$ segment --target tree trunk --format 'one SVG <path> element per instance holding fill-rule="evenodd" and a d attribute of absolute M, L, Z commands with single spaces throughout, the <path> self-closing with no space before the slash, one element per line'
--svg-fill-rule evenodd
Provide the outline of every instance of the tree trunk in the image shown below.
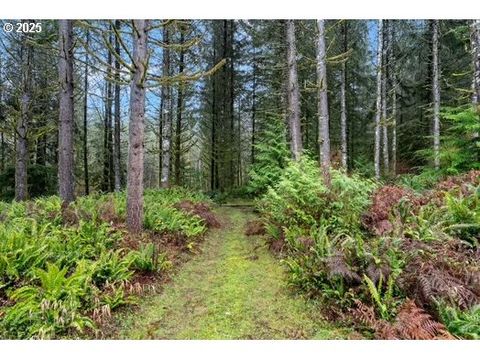
<path fill-rule="evenodd" d="M 384 175 L 388 176 L 389 172 L 389 147 L 387 109 L 387 55 L 387 51 L 389 47 L 388 38 L 387 33 L 390 25 L 388 20 L 385 21 L 383 28 L 383 36 L 382 36 L 384 44 L 382 50 L 382 91 L 382 121 L 381 119 L 382 127 L 383 140 L 382 145 L 383 162 L 384 170 Z"/>
<path fill-rule="evenodd" d="M 341 163 L 343 168 L 346 169 L 348 168 L 348 156 L 347 151 L 348 147 L 347 136 L 347 120 L 346 97 L 346 60 L 341 63 L 340 91 L 340 107 L 341 115 L 340 113 L 341 131 Z M 347 35 L 347 22 L 348 21 L 344 20 L 343 27 L 343 51 L 345 54 L 348 50 Z"/>
<path fill-rule="evenodd" d="M 182 127 L 183 95 L 183 84 L 180 83 L 178 89 L 177 105 L 175 137 L 175 181 L 176 185 L 182 185 L 181 156 L 181 145 Z M 179 61 L 179 74 L 182 74 L 184 70 L 184 60 L 185 52 L 182 46 L 180 50 Z M 184 41 L 185 41 L 183 31 L 180 34 L 180 45 L 183 45 Z"/>
<path fill-rule="evenodd" d="M 213 80 L 212 85 L 212 110 L 211 137 L 210 141 L 211 141 L 210 167 L 210 190 L 213 191 L 218 188 L 218 174 L 217 170 L 218 168 L 217 164 L 216 137 L 216 127 L 217 119 L 215 110 L 216 104 L 216 87 L 215 80 Z"/>
<path fill-rule="evenodd" d="M 69 203 L 73 201 L 75 197 L 74 192 L 74 161 L 73 126 L 74 126 L 73 117 L 74 108 L 73 103 L 73 53 L 72 30 L 72 20 L 59 20 L 59 46 L 60 50 L 59 57 L 59 75 L 60 89 L 59 112 L 59 138 L 58 171 L 59 189 L 60 197 L 64 203 Z"/>
<path fill-rule="evenodd" d="M 297 161 L 299 160 L 302 152 L 302 144 L 300 120 L 300 110 L 299 89 L 297 71 L 297 59 L 295 32 L 295 25 L 293 20 L 286 20 L 286 31 L 287 53 L 287 69 L 288 73 L 287 86 L 287 117 L 290 133 L 290 148 L 293 159 Z"/>
<path fill-rule="evenodd" d="M 27 43 L 28 39 L 26 33 L 23 36 L 21 47 L 22 69 L 22 84 L 21 107 L 21 113 L 18 119 L 16 129 L 17 136 L 16 151 L 15 180 L 15 201 L 23 201 L 27 199 L 28 195 L 27 172 L 27 168 L 29 159 L 27 133 L 30 120 L 31 85 L 32 71 L 32 54 L 33 50 L 31 45 Z"/>
<path fill-rule="evenodd" d="M 107 60 L 108 66 L 106 72 L 105 87 L 106 85 L 105 102 L 104 133 L 104 153 L 103 190 L 109 192 L 114 189 L 113 158 L 113 141 L 112 134 L 113 136 L 112 125 L 112 106 L 113 92 L 111 79 L 112 77 L 112 71 L 113 59 L 111 51 L 108 50 Z M 111 34 L 108 42 L 111 44 L 114 40 Z M 111 26 L 110 29 L 112 31 Z"/>
<path fill-rule="evenodd" d="M 237 187 L 241 187 L 243 184 L 243 177 L 242 156 L 242 129 L 241 122 L 242 122 L 240 109 L 239 108 L 237 119 L 237 131 L 238 129 L 236 136 L 238 140 L 237 145 L 237 183 Z"/>
<path fill-rule="evenodd" d="M 0 134 L 0 157 L 1 155 L 0 164 L 0 170 L 2 173 L 5 169 L 5 143 L 4 134 L 2 131 Z"/>
<path fill-rule="evenodd" d="M 212 117 L 211 126 L 211 136 L 210 140 L 211 144 L 210 163 L 210 190 L 213 191 L 218 188 L 218 172 L 217 149 L 217 126 L 218 118 L 216 108 L 217 110 L 217 104 L 216 100 L 217 96 L 217 80 L 218 74 L 213 74 L 211 86 L 212 86 L 211 119 Z M 215 63 L 217 56 L 216 41 L 216 37 L 214 33 L 213 47 L 213 58 Z M 216 31 L 214 26 L 214 32 Z"/>
<path fill-rule="evenodd" d="M 47 138 L 46 134 L 42 134 L 37 137 L 36 146 L 36 154 L 35 163 L 39 165 L 46 165 L 47 151 Z M 47 119 L 43 116 L 39 116 L 36 122 L 36 128 L 44 128 L 47 124 Z M 39 81 L 37 86 L 38 86 L 42 89 L 48 89 L 48 82 L 46 78 L 42 76 Z"/>
<path fill-rule="evenodd" d="M 378 180 L 380 177 L 380 133 L 382 106 L 382 65 L 383 43 L 383 22 L 380 18 L 378 21 L 378 30 L 377 61 L 377 91 L 376 104 L 375 127 L 375 137 L 374 154 L 375 176 Z"/>
<path fill-rule="evenodd" d="M 473 73 L 472 80 L 472 106 L 474 111 L 477 115 L 480 121 L 480 108 L 479 104 L 480 98 L 480 20 L 472 20 L 470 27 L 471 30 L 470 35 L 471 44 L 472 60 Z M 474 131 L 472 135 L 473 139 L 472 138 L 473 143 L 478 142 L 480 135 L 478 131 Z M 480 160 L 480 148 L 477 147 L 477 160 Z"/>
<path fill-rule="evenodd" d="M 326 54 L 325 33 L 325 20 L 317 20 L 318 33 L 317 46 L 317 63 L 318 109 L 319 142 L 320 163 L 325 176 L 329 174 L 330 163 L 330 144 L 328 103 L 327 84 Z"/>
<path fill-rule="evenodd" d="M 253 165 L 255 162 L 255 142 L 256 120 L 256 103 L 257 81 L 257 67 L 256 48 L 254 51 L 252 69 L 253 80 L 252 81 L 252 95 L 251 118 L 252 131 L 251 138 L 251 164 Z"/>
<path fill-rule="evenodd" d="M 395 45 L 395 41 L 394 26 L 395 22 L 391 20 L 388 28 L 389 48 L 389 71 L 391 87 L 391 113 L 392 141 L 392 148 L 391 153 L 392 159 L 391 166 L 393 175 L 396 175 L 397 149 L 397 128 L 396 130 L 397 123 L 396 119 L 397 115 L 397 93 L 396 95 L 397 87 L 396 71 L 395 62 L 396 62 L 394 49 Z"/>
<path fill-rule="evenodd" d="M 213 191 L 218 188 L 217 160 L 216 139 L 217 115 L 216 109 L 217 105 L 216 103 L 217 91 L 217 74 L 212 75 L 211 88 L 212 95 L 211 108 L 211 127 L 210 140 L 211 144 L 210 155 L 210 190 Z M 217 59 L 217 39 L 215 34 L 216 30 L 215 23 L 213 23 L 213 33 L 214 31 L 213 40 L 213 63 L 215 63 Z"/>
<path fill-rule="evenodd" d="M 433 140 L 434 162 L 434 166 L 437 171 L 440 166 L 440 97 L 439 72 L 438 42 L 438 20 L 432 20 L 432 59 L 433 63 L 432 76 L 433 116 Z"/>
<path fill-rule="evenodd" d="M 89 54 L 86 50 L 85 61 L 84 84 L 84 92 L 83 115 L 83 164 L 85 187 L 85 195 L 89 195 L 90 192 L 89 187 L 89 181 L 88 158 L 88 103 L 88 74 Z M 86 46 L 88 50 L 90 36 L 89 32 L 87 29 L 86 40 Z"/>
<path fill-rule="evenodd" d="M 236 141 L 241 141 L 236 137 L 235 130 L 235 122 L 234 105 L 235 101 L 234 82 L 235 75 L 234 72 L 234 50 L 233 46 L 234 40 L 234 28 L 235 24 L 233 20 L 229 20 L 225 22 L 226 35 L 225 48 L 226 57 L 228 60 L 228 78 L 226 82 L 227 84 L 228 93 L 226 97 L 227 101 L 227 111 L 230 122 L 230 145 L 228 150 L 229 154 L 229 178 L 228 187 L 232 188 L 235 186 L 236 174 L 235 166 L 240 166 L 235 160 L 235 153 L 237 149 L 235 145 Z"/>
<path fill-rule="evenodd" d="M 170 169 L 171 149 L 172 107 L 171 85 L 166 84 L 162 85 L 163 107 L 164 115 L 163 113 L 162 146 L 162 158 L 161 181 L 161 188 L 168 188 L 170 184 Z M 170 69 L 170 50 L 168 47 L 170 40 L 170 31 L 166 25 L 163 30 L 163 41 L 167 46 L 163 50 L 163 76 L 168 78 L 171 74 Z"/>
<path fill-rule="evenodd" d="M 163 138 L 164 106 L 164 102 L 165 98 L 164 91 L 165 88 L 162 84 L 161 90 L 160 97 L 158 125 L 158 178 L 158 187 L 161 188 L 162 184 L 161 178 L 162 180 L 163 162 Z"/>
<path fill-rule="evenodd" d="M 127 178 L 127 225 L 130 232 L 137 233 L 141 231 L 143 227 L 143 187 L 144 165 L 144 124 L 145 102 L 145 84 L 146 66 L 148 57 L 147 46 L 147 36 L 146 29 L 148 26 L 148 20 L 133 20 L 133 63 L 134 69 L 130 92 L 130 114 L 129 137 L 128 173 Z"/>
<path fill-rule="evenodd" d="M 1 128 L 0 130 L 0 172 L 4 173 L 3 172 L 5 168 L 5 145 L 4 134 Z M 0 86 L 0 120 L 2 125 L 2 127 L 5 121 L 5 117 L 3 99 L 3 86 Z M 3 84 L 3 78 L 2 74 L 3 64 L 2 57 L 0 54 L 0 84 Z"/>
<path fill-rule="evenodd" d="M 211 108 L 212 123 L 211 128 L 211 161 L 210 165 L 211 179 L 210 186 L 212 190 L 218 190 L 222 191 L 232 187 L 235 183 L 237 173 L 235 168 L 236 160 L 236 150 L 235 121 L 233 109 L 234 103 L 234 53 L 233 42 L 234 28 L 233 21 L 229 20 L 223 20 L 219 21 L 212 21 L 213 35 L 213 65 L 218 63 L 223 60 L 227 63 L 214 73 L 210 83 L 212 87 Z"/>
<path fill-rule="evenodd" d="M 471 40 L 472 46 L 473 68 L 473 79 L 472 83 L 473 87 L 472 103 L 478 114 L 480 114 L 480 109 L 478 108 L 480 100 L 480 20 L 473 20 L 471 26 Z"/>
<path fill-rule="evenodd" d="M 166 89 L 166 85 L 162 85 L 160 92 L 159 106 L 158 129 L 158 187 L 161 188 L 162 186 L 163 162 L 164 155 L 163 152 L 163 145 L 165 113 L 165 105 Z M 166 53 L 170 49 L 162 49 L 162 72 L 164 76 L 165 67 Z M 165 43 L 167 29 L 164 26 L 162 36 Z"/>
<path fill-rule="evenodd" d="M 114 95 L 114 151 L 113 157 L 114 183 L 114 188 L 117 193 L 121 190 L 121 169 L 121 119 L 120 110 L 121 112 L 120 103 L 120 64 L 119 60 L 115 57 L 115 72 L 114 76 L 115 80 Z M 115 52 L 121 56 L 120 42 L 117 36 L 115 36 Z M 120 21 L 116 20 L 114 25 L 116 30 L 120 32 Z"/>

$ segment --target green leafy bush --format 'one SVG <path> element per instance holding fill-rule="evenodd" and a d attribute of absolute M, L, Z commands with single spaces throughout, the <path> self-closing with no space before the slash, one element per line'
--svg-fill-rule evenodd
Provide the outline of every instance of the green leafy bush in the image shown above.
<path fill-rule="evenodd" d="M 123 256 L 124 251 L 120 249 L 120 250 L 101 253 L 100 257 L 95 264 L 94 271 L 92 275 L 92 281 L 97 286 L 103 286 L 109 282 L 121 282 L 129 280 L 133 276 L 133 271 L 130 270 L 132 261 L 129 257 Z"/>
<path fill-rule="evenodd" d="M 401 185 L 412 189 L 417 192 L 420 192 L 425 190 L 431 188 L 438 182 L 442 175 L 438 172 L 432 169 L 426 169 L 418 174 L 403 174 L 399 176 L 396 182 Z"/>
<path fill-rule="evenodd" d="M 363 178 L 356 174 L 348 175 L 341 171 L 337 170 L 331 170 L 331 202 L 328 208 L 329 213 L 327 215 L 332 227 L 338 232 L 343 231 L 350 234 L 358 233 L 360 225 L 360 219 L 362 214 L 370 203 L 370 195 L 377 185 L 374 181 Z"/>
<path fill-rule="evenodd" d="M 202 234 L 208 229 L 200 217 L 186 213 L 176 208 L 175 204 L 188 200 L 193 202 L 206 201 L 205 197 L 182 188 L 173 188 L 166 191 L 145 191 L 145 207 L 144 224 L 147 229 L 162 233 L 179 233 L 184 235 L 188 238 L 192 238 Z"/>
<path fill-rule="evenodd" d="M 447 304 L 439 309 L 441 318 L 451 333 L 463 338 L 479 338 L 478 320 L 479 312 L 478 276 L 480 272 L 480 263 L 478 259 L 478 241 L 480 237 L 480 173 L 475 171 L 449 178 L 429 172 L 412 177 L 400 177 L 399 181 L 416 191 L 396 185 L 383 186 L 373 193 L 378 184 L 354 174 L 349 176 L 338 170 L 331 169 L 329 187 L 325 184 L 318 163 L 305 156 L 299 161 L 289 163 L 276 184 L 272 185 L 258 202 L 266 234 L 271 240 L 271 248 L 278 251 L 289 272 L 289 283 L 311 296 L 320 296 L 337 310 L 357 317 L 360 324 L 368 324 L 382 338 L 421 338 L 452 337 L 442 326 L 431 319 L 440 316 L 435 311 L 435 305 L 439 300 Z"/>
<path fill-rule="evenodd" d="M 93 321 L 81 312 L 82 300 L 89 291 L 88 284 L 90 275 L 81 264 L 73 274 L 67 276 L 68 268 L 58 268 L 55 264 L 48 263 L 46 270 L 39 269 L 35 270 L 35 279 L 34 284 L 21 287 L 12 291 L 9 297 L 16 304 L 6 308 L 2 323 L 2 328 L 6 337 L 21 338 L 51 338 L 68 334 L 71 330 L 82 333 L 85 328 L 93 328 Z"/>
<path fill-rule="evenodd" d="M 128 257 L 131 261 L 131 268 L 136 271 L 149 272 L 155 272 L 165 270 L 169 268 L 172 264 L 166 258 L 165 254 L 159 254 L 158 250 L 153 242 L 146 244 L 142 244 L 139 250 L 131 251 L 128 255 Z"/>
<path fill-rule="evenodd" d="M 158 204 L 149 206 L 145 214 L 144 224 L 146 228 L 158 232 L 181 233 L 189 237 L 194 237 L 206 232 L 206 227 L 203 222 L 199 217 L 190 215 L 174 208 L 169 208 Z"/>
<path fill-rule="evenodd" d="M 297 226 L 304 228 L 325 224 L 329 224 L 329 230 L 335 233 L 358 231 L 360 227 L 360 218 L 362 213 L 369 204 L 369 196 L 375 187 L 375 183 L 355 175 L 349 176 L 338 170 L 331 170 L 331 187 L 329 188 L 324 184 L 323 179 L 318 163 L 304 155 L 299 162 L 290 162 L 276 185 L 271 187 L 259 203 L 260 210 L 268 222 L 286 227 Z"/>
<path fill-rule="evenodd" d="M 254 150 L 255 160 L 249 172 L 249 180 L 247 188 L 248 193 L 257 196 L 263 194 L 267 191 L 269 186 L 276 184 L 280 178 L 283 170 L 287 165 L 287 161 L 289 154 L 286 141 L 285 128 L 283 124 L 283 120 L 277 116 L 269 116 L 265 122 L 265 128 L 258 133 Z"/>
<path fill-rule="evenodd" d="M 434 155 L 433 150 L 430 148 L 419 151 L 419 155 L 428 161 L 428 164 L 424 170 L 439 175 L 457 175 L 473 169 L 480 169 L 480 142 L 479 138 L 473 135 L 480 132 L 479 114 L 470 104 L 457 107 L 443 107 L 441 113 L 443 130 L 440 151 L 440 169 L 433 171 L 432 167 Z"/>
<path fill-rule="evenodd" d="M 316 224 L 321 218 L 322 212 L 327 205 L 327 188 L 322 181 L 321 173 L 316 162 L 306 157 L 302 157 L 301 161 L 297 162 L 292 161 L 284 171 L 278 182 L 274 186 L 269 188 L 267 192 L 260 202 L 259 205 L 263 215 L 267 217 L 269 221 L 286 227 L 297 226 L 307 228 Z"/>
<path fill-rule="evenodd" d="M 453 307 L 440 304 L 438 307 L 440 317 L 450 333 L 464 339 L 471 339 L 480 340 L 480 305 L 475 306 L 466 311 L 463 311 Z"/>
<path fill-rule="evenodd" d="M 448 192 L 445 196 L 445 219 L 444 221 L 446 226 L 445 231 L 466 241 L 477 247 L 479 246 L 480 232 L 480 187 L 476 187 L 470 195 L 454 194 Z"/>
<path fill-rule="evenodd" d="M 0 305 L 0 338 L 51 338 L 84 336 L 86 330 L 95 328 L 98 314 L 103 309 L 108 314 L 115 308 L 134 301 L 130 288 L 136 272 L 152 274 L 167 270 L 171 265 L 164 254 L 160 254 L 153 243 L 143 244 L 136 250 L 123 247 L 124 232 L 122 222 L 125 217 L 125 193 L 81 197 L 62 210 L 60 198 L 55 196 L 24 202 L 0 203 Z M 205 201 L 204 196 L 179 188 L 159 191 L 145 191 L 146 226 L 155 232 L 180 234 L 189 238 L 190 243 L 194 243 L 195 237 L 206 231 L 206 227 L 202 219 L 196 215 L 180 211 L 174 206 L 183 199 L 194 202 Z"/>
<path fill-rule="evenodd" d="M 450 188 L 445 190 L 437 189 L 426 193 L 427 198 L 420 201 L 420 204 L 415 206 L 407 201 L 398 203 L 394 210 L 400 215 L 399 219 L 402 226 L 403 235 L 413 239 L 425 242 L 431 242 L 437 240 L 445 240 L 451 237 L 458 238 L 477 248 L 480 237 L 480 187 L 467 183 L 457 185 L 447 179 L 444 183 Z"/>
<path fill-rule="evenodd" d="M 357 175 L 348 176 L 344 172 L 332 169 L 330 173 L 331 180 L 329 187 L 325 184 L 318 163 L 304 155 L 299 162 L 290 162 L 277 184 L 271 187 L 258 203 L 260 211 L 265 220 L 267 234 L 277 239 L 283 237 L 286 245 L 285 257 L 284 261 L 290 272 L 290 283 L 311 294 L 318 293 L 342 303 L 352 303 L 351 286 L 362 282 L 361 275 L 370 262 L 362 237 L 361 216 L 370 202 L 370 194 L 377 185 L 372 181 L 364 179 Z M 374 253 L 373 249 L 367 249 Z"/>

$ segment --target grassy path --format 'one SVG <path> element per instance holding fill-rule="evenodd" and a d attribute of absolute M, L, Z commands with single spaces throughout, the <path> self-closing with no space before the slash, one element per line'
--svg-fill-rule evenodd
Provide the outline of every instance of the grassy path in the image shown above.
<path fill-rule="evenodd" d="M 122 325 L 118 337 L 132 339 L 288 339 L 323 338 L 327 339 L 348 337 L 348 331 L 335 328 L 319 318 L 319 312 L 310 304 L 300 297 L 293 295 L 286 287 L 284 270 L 278 260 L 272 257 L 261 238 L 257 237 L 245 237 L 245 223 L 256 215 L 251 212 L 237 208 L 222 207 L 216 211 L 223 223 L 223 228 L 211 231 L 202 246 L 202 252 L 184 265 L 160 294 L 145 299 L 133 313 L 124 315 L 120 321 Z"/>

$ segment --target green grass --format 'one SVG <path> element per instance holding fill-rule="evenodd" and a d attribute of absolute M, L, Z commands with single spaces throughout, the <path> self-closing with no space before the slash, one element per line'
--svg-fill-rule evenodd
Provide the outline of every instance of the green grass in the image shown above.
<path fill-rule="evenodd" d="M 146 298 L 137 308 L 117 319 L 119 331 L 116 337 L 130 339 L 331 339 L 349 338 L 350 330 L 338 328 L 328 323 L 320 317 L 320 311 L 315 305 L 292 293 L 286 286 L 285 274 L 282 265 L 270 253 L 260 237 L 248 237 L 244 235 L 246 221 L 254 216 L 252 213 L 233 208 L 222 207 L 217 212 L 225 224 L 223 228 L 210 232 L 202 247 L 202 253 L 195 257 L 182 268 L 166 286 L 161 294 Z"/>

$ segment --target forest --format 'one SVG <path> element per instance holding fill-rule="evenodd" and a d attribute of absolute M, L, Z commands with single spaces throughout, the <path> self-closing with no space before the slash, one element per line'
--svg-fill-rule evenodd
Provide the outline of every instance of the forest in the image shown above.
<path fill-rule="evenodd" d="M 480 339 L 480 20 L 199 20 L 127 20 L 3 20 L 0 36 L 0 339 Z"/>

